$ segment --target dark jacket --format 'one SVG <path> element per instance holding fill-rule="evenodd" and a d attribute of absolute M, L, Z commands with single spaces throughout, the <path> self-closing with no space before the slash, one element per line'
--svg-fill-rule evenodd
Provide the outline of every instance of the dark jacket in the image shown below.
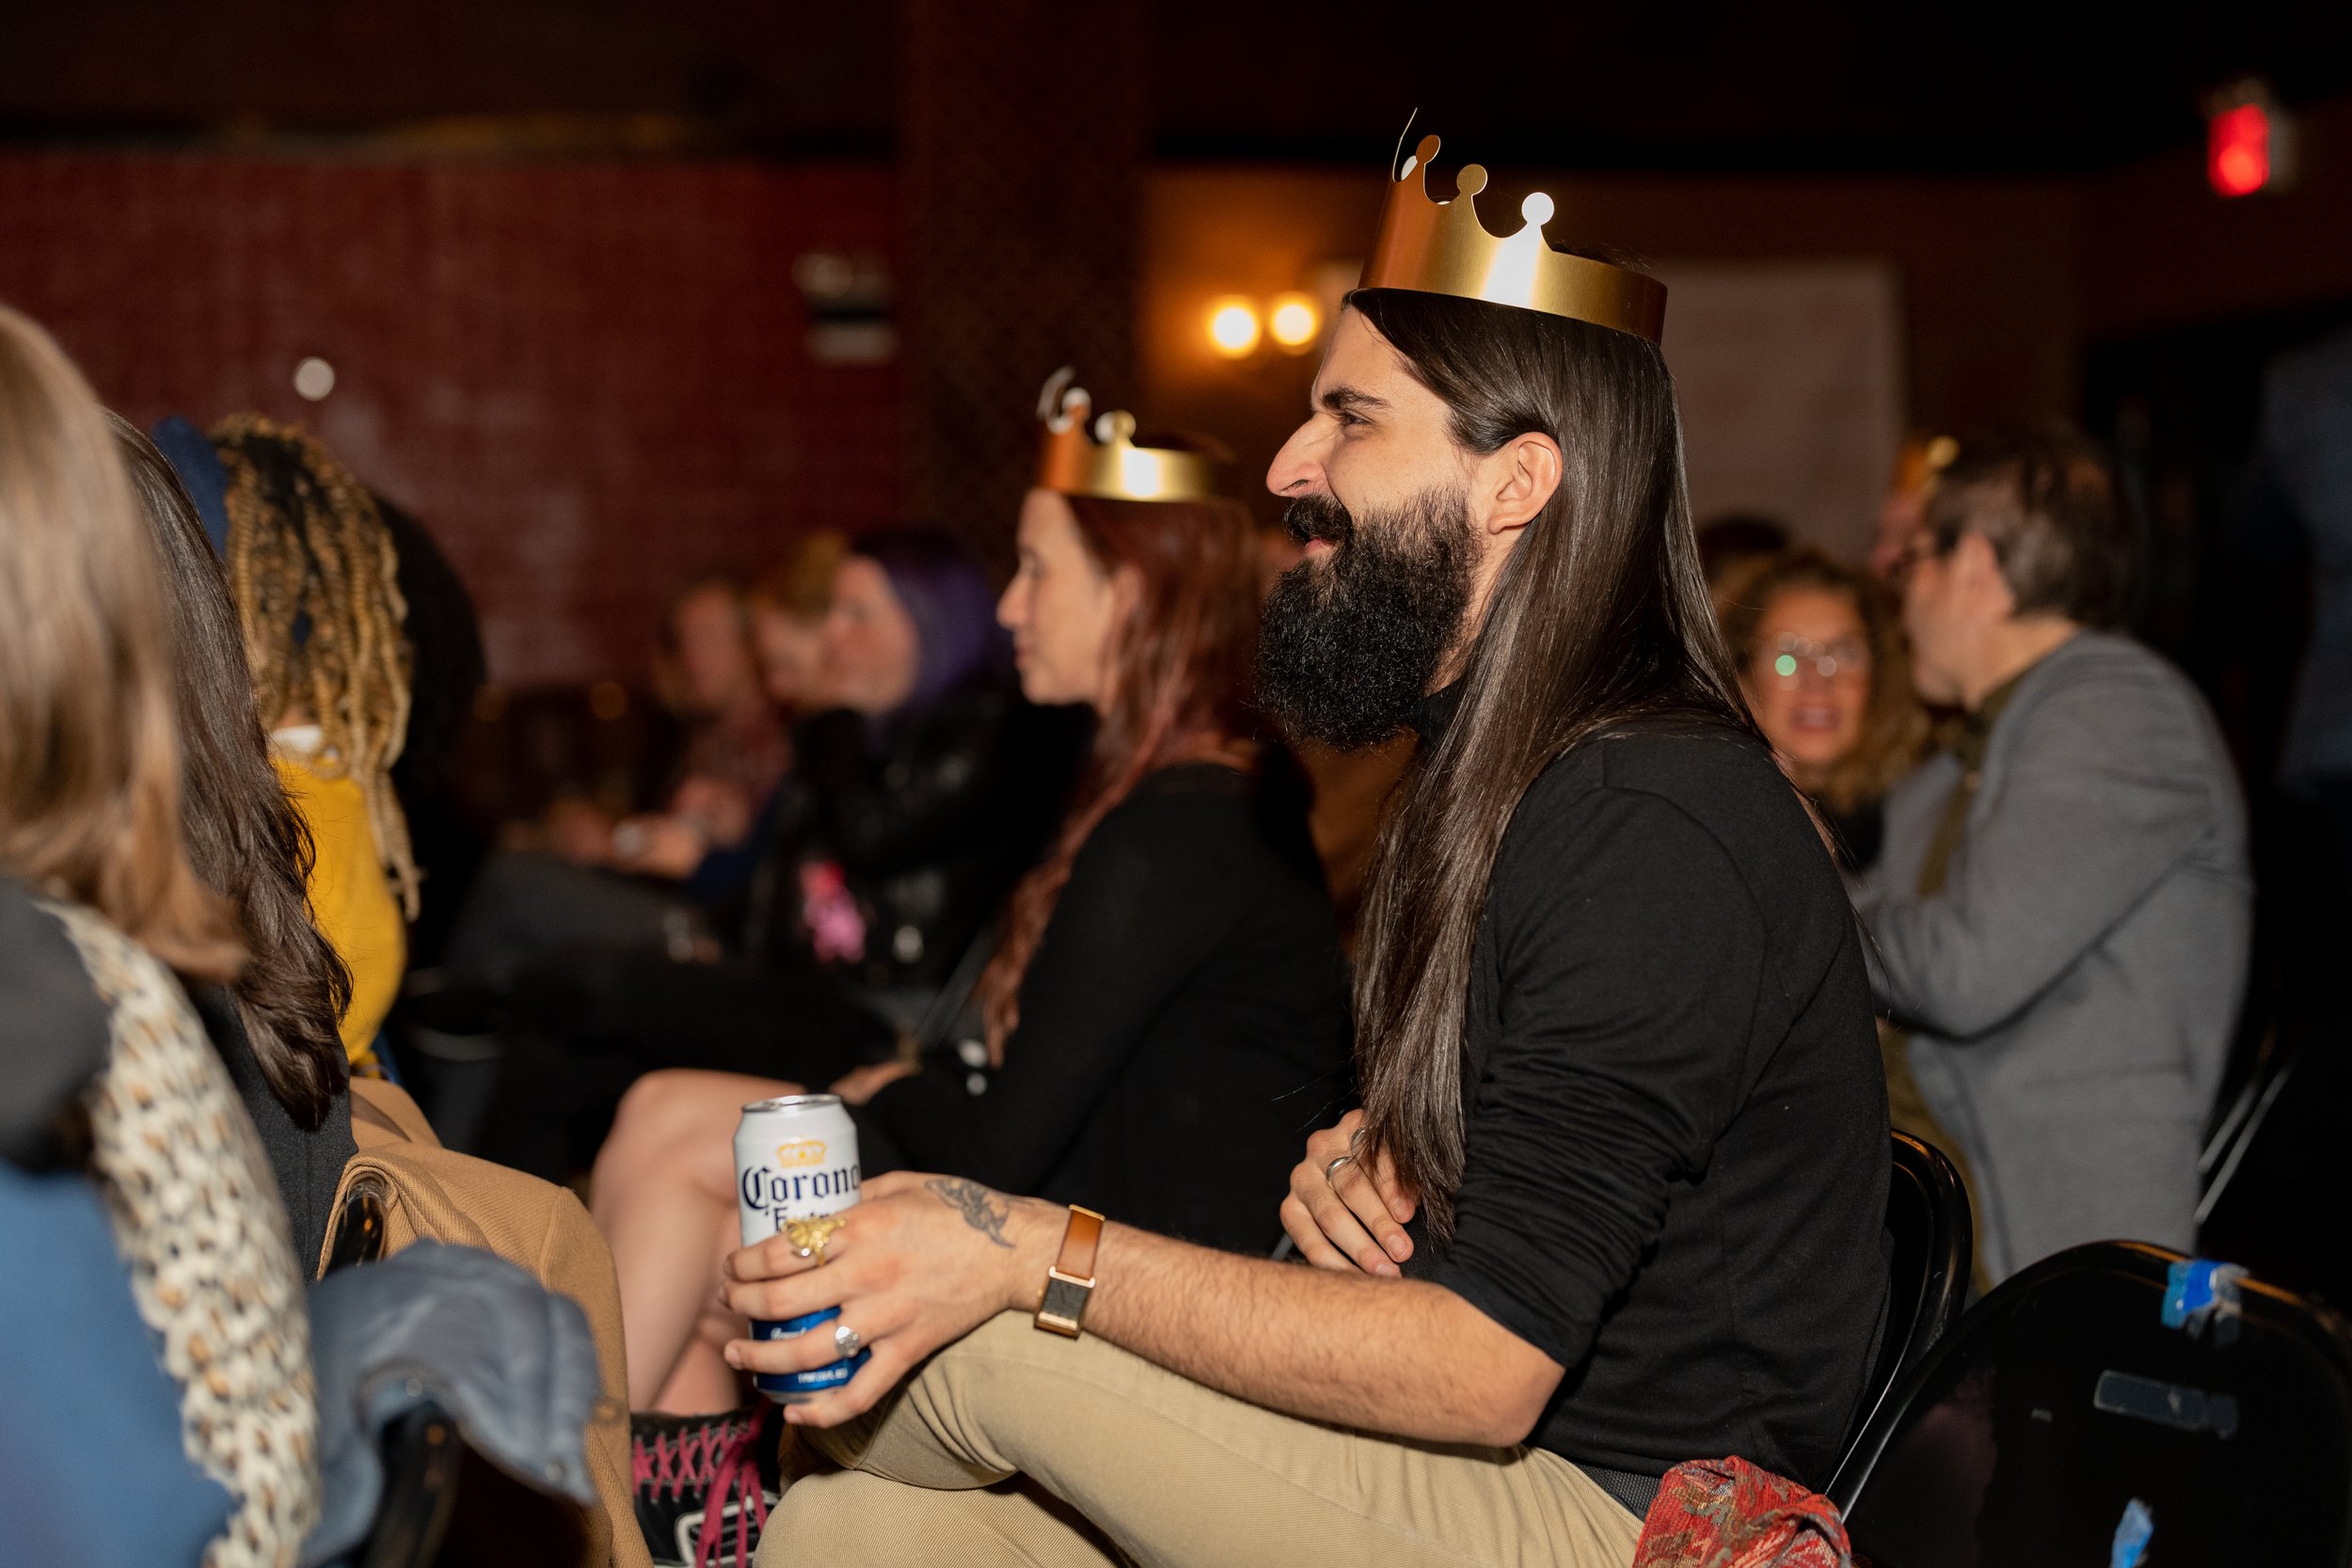
<path fill-rule="evenodd" d="M 795 737 L 796 768 L 778 800 L 773 848 L 755 879 L 739 930 L 745 955 L 805 965 L 813 957 L 803 906 L 803 869 L 837 863 L 865 925 L 864 957 L 844 966 L 847 976 L 868 989 L 938 985 L 948 975 L 1023 871 L 1035 861 L 1067 794 L 1075 747 L 1068 716 L 1034 708 L 1001 691 L 966 688 L 877 736 L 860 716 L 844 710 L 821 714 L 801 724 Z"/>

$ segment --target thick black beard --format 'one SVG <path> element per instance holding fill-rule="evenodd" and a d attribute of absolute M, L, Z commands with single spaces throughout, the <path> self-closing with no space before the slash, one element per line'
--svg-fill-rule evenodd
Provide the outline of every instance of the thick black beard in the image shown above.
<path fill-rule="evenodd" d="M 1301 561 L 1280 578 L 1264 607 L 1256 663 L 1257 702 L 1294 737 L 1317 740 L 1349 752 L 1393 736 L 1434 681 L 1443 657 L 1462 629 L 1470 604 L 1475 550 L 1464 497 L 1432 491 L 1392 511 L 1358 519 L 1333 496 L 1304 497 L 1290 505 L 1284 522 L 1296 538 L 1332 543 L 1328 555 Z"/>

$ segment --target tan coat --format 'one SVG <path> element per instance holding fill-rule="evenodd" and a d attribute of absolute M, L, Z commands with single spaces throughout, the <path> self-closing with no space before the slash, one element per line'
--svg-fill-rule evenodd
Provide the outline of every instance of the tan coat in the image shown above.
<path fill-rule="evenodd" d="M 650 1568 L 650 1557 L 633 1513 L 626 1368 L 619 1293 L 610 1249 L 573 1193 L 535 1178 L 442 1148 L 422 1114 L 405 1092 L 382 1081 L 357 1079 L 352 1084 L 352 1126 L 358 1151 L 346 1166 L 335 1201 L 339 1216 L 356 1180 L 373 1172 L 389 1191 L 384 1253 L 388 1256 L 420 1238 L 485 1249 L 525 1269 L 549 1290 L 578 1301 L 589 1321 L 596 1344 L 604 1392 L 586 1433 L 586 1457 L 605 1512 L 589 1519 L 587 1568 Z"/>

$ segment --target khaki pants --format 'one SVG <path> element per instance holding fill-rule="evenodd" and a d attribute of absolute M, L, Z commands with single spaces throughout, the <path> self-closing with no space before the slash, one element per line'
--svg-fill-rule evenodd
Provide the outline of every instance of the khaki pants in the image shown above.
<path fill-rule="evenodd" d="M 1004 1314 L 942 1353 L 866 1418 L 817 1439 L 847 1470 L 808 1477 L 789 1488 L 760 1541 L 758 1567 L 951 1564 L 1086 1568 L 1124 1560 L 1179 1568 L 1542 1564 L 1549 1568 L 1628 1568 L 1641 1523 L 1569 1463 L 1545 1450 L 1450 1447 L 1383 1438 L 1281 1416 L 1210 1390 L 1093 1338 L 1073 1341 L 1036 1331 L 1026 1315 Z"/>

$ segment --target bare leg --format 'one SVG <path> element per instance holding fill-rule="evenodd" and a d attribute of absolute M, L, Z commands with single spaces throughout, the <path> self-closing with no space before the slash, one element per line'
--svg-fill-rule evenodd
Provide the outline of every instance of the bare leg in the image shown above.
<path fill-rule="evenodd" d="M 724 1361 L 723 1348 L 728 1341 L 748 1337 L 749 1322 L 727 1307 L 718 1294 L 721 1260 L 740 1245 L 739 1221 L 731 1201 L 716 1233 L 706 1302 L 667 1378 L 647 1407 L 658 1412 L 688 1415 L 737 1408 L 742 1399 L 743 1376 Z"/>
<path fill-rule="evenodd" d="M 631 1406 L 698 1415 L 734 1407 L 734 1378 L 691 1377 L 677 1394 L 713 1402 L 690 1408 L 660 1402 L 706 1313 L 717 1308 L 719 1243 L 735 1232 L 732 1137 L 742 1104 L 799 1090 L 789 1084 L 732 1074 L 675 1070 L 651 1073 L 632 1086 L 620 1107 L 612 1132 L 596 1157 L 591 1210 L 612 1250 L 620 1287 Z"/>

